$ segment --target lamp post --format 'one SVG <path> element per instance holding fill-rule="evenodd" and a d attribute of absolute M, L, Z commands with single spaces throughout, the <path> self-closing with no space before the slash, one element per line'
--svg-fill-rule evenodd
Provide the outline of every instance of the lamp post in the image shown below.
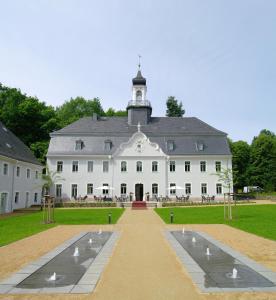
<path fill-rule="evenodd" d="M 173 223 L 174 221 L 174 214 L 171 210 L 170 215 L 170 223 Z"/>

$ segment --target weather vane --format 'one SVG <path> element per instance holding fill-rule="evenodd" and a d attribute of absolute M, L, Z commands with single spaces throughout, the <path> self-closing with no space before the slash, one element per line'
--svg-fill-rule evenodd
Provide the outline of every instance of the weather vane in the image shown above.
<path fill-rule="evenodd" d="M 141 62 L 140 61 L 142 56 L 139 54 L 138 55 L 139 60 L 138 67 L 140 71 L 141 66 Z"/>

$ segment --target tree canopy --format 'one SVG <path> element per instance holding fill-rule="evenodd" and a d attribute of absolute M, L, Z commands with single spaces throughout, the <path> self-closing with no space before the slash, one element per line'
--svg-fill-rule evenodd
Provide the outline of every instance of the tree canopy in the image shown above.
<path fill-rule="evenodd" d="M 185 111 L 182 107 L 182 102 L 179 102 L 178 104 L 178 100 L 173 96 L 169 96 L 166 103 L 167 108 L 166 112 L 166 116 L 169 117 L 183 117 L 184 113 L 185 115 Z"/>

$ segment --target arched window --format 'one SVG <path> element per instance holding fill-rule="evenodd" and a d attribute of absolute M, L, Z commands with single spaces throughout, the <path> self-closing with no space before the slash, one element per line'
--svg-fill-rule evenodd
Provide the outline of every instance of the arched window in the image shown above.
<path fill-rule="evenodd" d="M 126 161 L 122 161 L 121 164 L 121 172 L 126 172 L 127 170 L 127 162 Z"/>
<path fill-rule="evenodd" d="M 157 196 L 158 194 L 158 184 L 154 183 L 152 185 L 152 194 L 153 196 Z"/>
<path fill-rule="evenodd" d="M 142 100 L 142 91 L 140 90 L 139 89 L 136 93 L 136 100 Z"/>
<path fill-rule="evenodd" d="M 137 161 L 136 166 L 136 171 L 138 172 L 142 172 L 142 162 L 141 161 Z"/>

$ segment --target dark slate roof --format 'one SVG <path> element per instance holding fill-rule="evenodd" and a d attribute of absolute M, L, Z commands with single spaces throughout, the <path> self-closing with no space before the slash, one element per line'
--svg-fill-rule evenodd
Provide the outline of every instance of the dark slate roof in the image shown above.
<path fill-rule="evenodd" d="M 145 134 L 162 135 L 180 135 L 182 136 L 188 134 L 196 135 L 205 134 L 226 135 L 226 133 L 222 132 L 194 117 L 186 117 L 182 118 L 178 117 L 151 117 L 151 122 L 146 125 L 141 125 L 141 129 Z M 60 130 L 54 132 L 50 135 L 69 134 L 86 134 L 97 135 L 108 134 L 114 136 L 129 136 L 138 130 L 136 125 L 129 125 L 127 117 L 106 117 L 95 120 L 91 117 L 84 117 Z"/>
<path fill-rule="evenodd" d="M 133 85 L 146 85 L 146 80 L 142 75 L 140 70 L 138 70 L 136 77 L 132 79 Z"/>
<path fill-rule="evenodd" d="M 152 117 L 151 122 L 147 125 L 141 126 L 141 131 L 149 137 L 150 141 L 158 144 L 167 155 L 231 155 L 227 139 L 226 133 L 220 131 L 205 123 L 197 118 L 193 117 L 177 118 L 179 117 Z M 113 154 L 122 142 L 127 142 L 132 135 L 137 131 L 137 126 L 132 125 L 128 125 L 127 117 L 116 117 L 102 118 L 99 120 L 93 120 L 92 117 L 85 117 L 69 125 L 62 129 L 51 134 L 51 140 L 48 155 L 63 154 L 81 154 L 94 155 Z M 75 141 L 80 138 L 84 143 L 84 149 L 77 151 L 75 149 Z M 113 146 L 110 151 L 104 150 L 104 140 L 111 140 Z M 175 146 L 173 151 L 168 151 L 167 144 L 168 140 L 173 140 Z M 204 151 L 198 151 L 198 143 L 203 143 L 204 147 Z"/>
<path fill-rule="evenodd" d="M 35 157 L 29 148 L 18 138 L 9 130 L 5 127 L 3 123 L 0 120 L 0 155 L 4 156 L 21 161 L 27 162 L 38 165 L 41 165 Z"/>

